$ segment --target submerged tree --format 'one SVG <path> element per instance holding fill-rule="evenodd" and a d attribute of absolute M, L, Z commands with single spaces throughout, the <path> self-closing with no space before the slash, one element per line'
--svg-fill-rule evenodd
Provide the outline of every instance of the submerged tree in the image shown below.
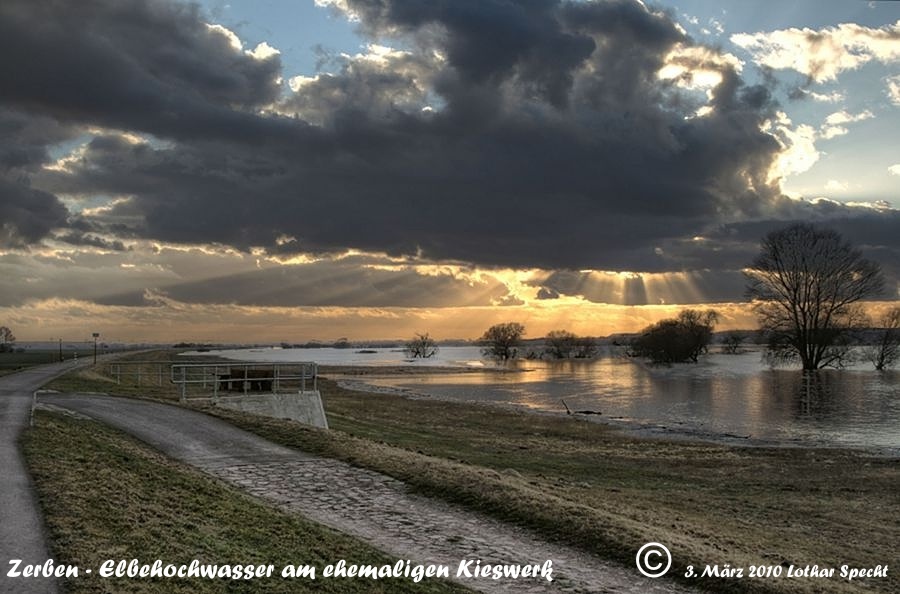
<path fill-rule="evenodd" d="M 741 346 L 745 340 L 745 336 L 737 332 L 730 332 L 723 338 L 723 352 L 729 354 L 738 354 L 741 350 Z"/>
<path fill-rule="evenodd" d="M 680 311 L 678 318 L 663 320 L 644 329 L 641 335 L 632 342 L 631 351 L 632 356 L 646 357 L 657 363 L 698 362 L 700 355 L 705 353 L 712 339 L 713 329 L 719 315 L 713 310 L 702 311 L 691 309 Z"/>
<path fill-rule="evenodd" d="M 836 232 L 806 224 L 795 224 L 773 232 L 763 239 L 760 253 L 745 273 L 748 279 L 747 293 L 751 300 L 760 325 L 769 338 L 767 355 L 774 364 L 799 360 L 804 370 L 813 370 L 828 366 L 840 366 L 845 362 L 849 349 L 848 331 L 860 324 L 863 318 L 856 304 L 861 300 L 879 293 L 884 285 L 879 266 L 865 258 Z"/>
<path fill-rule="evenodd" d="M 571 332 L 564 330 L 555 330 L 548 333 L 544 340 L 545 344 L 545 353 L 557 359 L 578 358 L 589 358 L 595 355 L 597 350 L 596 342 L 591 337 L 580 337 Z"/>
<path fill-rule="evenodd" d="M 575 334 L 565 330 L 555 330 L 548 333 L 544 340 L 545 344 L 545 352 L 552 357 L 559 359 L 570 358 L 575 350 L 577 337 Z"/>
<path fill-rule="evenodd" d="M 864 348 L 863 353 L 865 358 L 874 364 L 875 369 L 881 371 L 894 365 L 900 358 L 900 307 L 894 307 L 886 312 L 880 319 L 879 329 L 875 343 Z"/>
<path fill-rule="evenodd" d="M 599 349 L 596 339 L 589 337 L 578 337 L 576 341 L 574 358 L 590 358 L 596 356 Z"/>
<path fill-rule="evenodd" d="M 488 328 L 480 339 L 483 345 L 482 351 L 485 356 L 501 361 L 505 361 L 515 358 L 518 354 L 518 347 L 525 333 L 525 329 L 522 324 L 514 322 L 506 322 L 508 323 L 497 324 Z"/>
<path fill-rule="evenodd" d="M 412 359 L 419 358 L 431 358 L 437 354 L 438 348 L 435 340 L 428 333 L 422 334 L 417 333 L 411 340 L 407 342 L 404 349 L 407 357 Z"/>

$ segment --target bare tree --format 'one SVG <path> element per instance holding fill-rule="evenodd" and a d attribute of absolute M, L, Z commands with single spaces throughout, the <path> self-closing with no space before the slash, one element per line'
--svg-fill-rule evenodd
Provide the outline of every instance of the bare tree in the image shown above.
<path fill-rule="evenodd" d="M 10 329 L 3 325 L 0 329 L 0 352 L 10 352 L 14 350 L 16 338 Z"/>
<path fill-rule="evenodd" d="M 723 352 L 729 354 L 736 354 L 740 352 L 743 343 L 745 339 L 743 335 L 737 332 L 730 332 L 723 338 Z"/>
<path fill-rule="evenodd" d="M 590 337 L 580 337 L 576 339 L 575 352 L 574 358 L 590 358 L 597 355 L 599 348 L 595 339 Z"/>
<path fill-rule="evenodd" d="M 404 349 L 408 358 L 431 358 L 437 354 L 438 348 L 435 340 L 428 333 L 422 334 L 417 333 L 411 340 L 407 342 Z"/>
<path fill-rule="evenodd" d="M 804 370 L 813 370 L 828 366 L 842 366 L 849 351 L 848 330 L 859 325 L 861 317 L 857 302 L 880 292 L 883 286 L 883 278 L 878 266 L 865 258 L 836 232 L 806 224 L 795 224 L 768 234 L 762 241 L 760 253 L 745 273 L 748 279 L 747 293 L 762 328 L 769 338 L 767 355 L 773 363 L 800 361 Z"/>
<path fill-rule="evenodd" d="M 886 312 L 880 320 L 880 327 L 876 342 L 864 348 L 863 353 L 866 359 L 873 363 L 875 369 L 881 371 L 894 365 L 900 358 L 900 307 L 894 307 Z"/>
<path fill-rule="evenodd" d="M 545 344 L 545 353 L 557 359 L 576 358 L 589 358 L 594 356 L 597 351 L 596 341 L 589 337 L 580 337 L 571 332 L 564 330 L 555 330 L 548 333 L 544 340 Z"/>
<path fill-rule="evenodd" d="M 633 356 L 646 357 L 657 363 L 697 362 L 702 354 L 706 353 L 708 345 L 711 341 L 714 325 L 719 315 L 713 310 L 702 311 L 687 309 L 680 312 L 677 318 L 663 320 L 644 329 L 641 335 L 632 342 L 630 351 Z"/>
<path fill-rule="evenodd" d="M 564 359 L 572 357 L 575 351 L 578 338 L 575 334 L 565 330 L 555 330 L 548 333 L 544 340 L 545 344 L 545 352 L 551 356 L 558 359 Z"/>
<path fill-rule="evenodd" d="M 514 322 L 506 322 L 508 323 L 497 324 L 486 330 L 480 340 L 483 344 L 482 352 L 487 357 L 493 358 L 501 361 L 505 361 L 514 358 L 518 355 L 518 347 L 525 333 L 525 329 L 522 324 Z"/>

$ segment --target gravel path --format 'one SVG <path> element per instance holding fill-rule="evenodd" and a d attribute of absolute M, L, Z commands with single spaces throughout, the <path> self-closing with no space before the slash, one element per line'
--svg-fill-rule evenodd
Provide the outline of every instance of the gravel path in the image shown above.
<path fill-rule="evenodd" d="M 316 457 L 277 445 L 240 430 L 220 420 L 199 413 L 157 403 L 91 395 L 41 396 L 44 402 L 81 413 L 131 433 L 170 456 L 194 466 L 275 505 L 365 540 L 398 558 L 426 564 L 450 565 L 452 576 L 461 560 L 480 559 L 482 564 L 541 564 L 552 559 L 554 581 L 531 579 L 508 580 L 464 579 L 462 583 L 488 593 L 613 592 L 645 593 L 690 591 L 665 580 L 649 580 L 639 575 L 636 568 L 607 563 L 579 551 L 543 541 L 534 534 L 456 506 L 410 493 L 403 483 L 389 477 L 333 460 Z"/>

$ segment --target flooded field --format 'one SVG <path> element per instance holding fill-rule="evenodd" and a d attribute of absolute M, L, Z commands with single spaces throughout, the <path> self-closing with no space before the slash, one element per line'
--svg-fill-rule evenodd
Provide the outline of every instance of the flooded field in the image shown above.
<path fill-rule="evenodd" d="M 565 412 L 564 402 L 572 410 L 602 413 L 590 417 L 650 430 L 779 443 L 797 443 L 874 448 L 900 453 L 900 371 L 876 372 L 868 365 L 805 374 L 795 369 L 771 369 L 761 362 L 760 353 L 753 351 L 735 355 L 711 354 L 698 364 L 655 367 L 609 352 L 593 361 L 519 361 L 514 365 L 521 373 L 496 373 L 488 369 L 493 364 L 481 360 L 477 347 L 445 347 L 438 359 L 413 363 L 417 366 L 446 365 L 470 368 L 466 373 L 450 374 L 379 375 L 376 367 L 403 364 L 403 352 L 382 348 L 364 354 L 347 349 L 261 349 L 215 353 L 242 360 L 313 360 L 325 365 L 372 365 L 375 369 L 361 381 L 378 388 L 403 391 L 427 397 L 465 401 L 492 402 L 554 412 Z M 472 367 L 486 367 L 484 372 L 471 372 Z"/>

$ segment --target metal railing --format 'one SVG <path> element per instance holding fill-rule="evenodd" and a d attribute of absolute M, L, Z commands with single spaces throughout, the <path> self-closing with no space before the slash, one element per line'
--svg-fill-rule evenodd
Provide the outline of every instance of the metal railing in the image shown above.
<path fill-rule="evenodd" d="M 169 367 L 175 363 L 168 361 L 113 361 L 105 365 L 105 374 L 115 380 L 117 384 L 121 384 L 123 380 L 132 380 L 137 386 L 146 385 L 152 385 L 163 386 L 169 375 Z"/>
<path fill-rule="evenodd" d="M 180 397 L 182 401 L 188 400 L 188 388 L 192 387 L 195 393 L 199 387 L 201 396 L 191 396 L 192 399 L 212 399 L 216 402 L 221 395 L 240 393 L 244 394 L 257 393 L 285 393 L 317 391 L 317 364 L 313 362 L 280 363 L 272 362 L 256 362 L 252 363 L 193 363 L 171 364 L 170 381 L 180 387 Z"/>

